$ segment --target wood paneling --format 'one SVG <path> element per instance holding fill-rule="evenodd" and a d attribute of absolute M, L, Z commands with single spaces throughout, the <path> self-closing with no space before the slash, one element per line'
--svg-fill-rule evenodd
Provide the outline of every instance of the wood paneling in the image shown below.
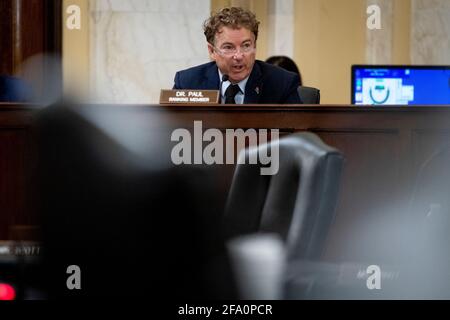
<path fill-rule="evenodd" d="M 16 223 L 16 219 L 20 221 L 19 217 L 24 217 L 25 207 L 25 202 L 23 196 L 23 191 L 25 190 L 24 143 L 24 130 L 16 129 L 1 129 L 0 134 L 0 165 L 1 178 L 0 183 L 0 235 L 7 235 L 9 231 L 7 227 Z"/>
<path fill-rule="evenodd" d="M 34 167 L 34 160 L 31 155 L 32 147 L 30 143 L 31 110 L 27 110 L 23 108 L 11 108 L 0 104 L 0 239 L 8 239 L 11 234 L 11 227 L 15 225 L 34 225 L 38 224 L 32 203 L 33 184 L 31 180 L 33 176 L 30 169 Z"/>
<path fill-rule="evenodd" d="M 0 4 L 0 12 L 1 16 L 0 23 L 0 60 L 0 74 L 17 75 L 21 75 L 21 64 L 29 58 L 37 54 L 50 53 L 61 54 L 62 14 L 62 0 L 2 0 Z M 46 75 L 42 75 L 44 79 Z"/>
<path fill-rule="evenodd" d="M 8 0 L 0 1 L 0 65 L 0 74 L 13 74 L 13 47 L 13 28 L 12 17 L 13 19 L 12 10 L 12 2 Z"/>

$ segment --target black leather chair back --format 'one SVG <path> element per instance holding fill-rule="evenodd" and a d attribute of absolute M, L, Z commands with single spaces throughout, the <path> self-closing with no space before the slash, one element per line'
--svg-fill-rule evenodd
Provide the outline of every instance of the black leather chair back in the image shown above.
<path fill-rule="evenodd" d="M 305 104 L 320 104 L 320 90 L 316 88 L 303 86 L 299 86 L 298 89 L 298 93 L 304 105 Z"/>
<path fill-rule="evenodd" d="M 258 148 L 269 148 L 272 143 L 279 143 L 279 170 L 277 174 L 272 176 L 266 176 L 260 175 L 260 165 L 251 165 L 246 161 L 237 165 L 228 199 L 224 220 L 225 235 L 227 239 L 237 236 L 259 232 L 276 232 L 286 241 L 288 258 L 317 258 L 320 254 L 330 225 L 334 216 L 343 161 L 342 153 L 322 142 L 318 136 L 312 133 L 304 132 L 284 137 L 277 141 L 241 152 L 240 157 L 248 157 L 253 153 L 258 152 Z"/>

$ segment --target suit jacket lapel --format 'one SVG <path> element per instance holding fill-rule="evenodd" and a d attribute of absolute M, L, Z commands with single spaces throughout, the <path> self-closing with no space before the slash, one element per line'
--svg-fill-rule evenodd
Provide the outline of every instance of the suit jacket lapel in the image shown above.
<path fill-rule="evenodd" d="M 212 65 L 207 69 L 205 74 L 204 85 L 203 85 L 205 90 L 219 90 L 220 83 L 219 78 L 218 68 L 215 62 L 210 64 Z"/>
<path fill-rule="evenodd" d="M 262 73 L 259 65 L 256 60 L 254 65 L 245 89 L 245 94 L 244 103 L 249 104 L 257 104 L 259 101 L 261 95 L 262 83 Z"/>

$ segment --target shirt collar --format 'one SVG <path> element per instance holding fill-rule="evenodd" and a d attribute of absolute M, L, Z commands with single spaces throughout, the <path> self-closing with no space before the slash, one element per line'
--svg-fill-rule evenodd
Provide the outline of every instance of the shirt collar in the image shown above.
<path fill-rule="evenodd" d="M 238 83 L 237 83 L 243 95 L 244 93 L 245 95 L 245 88 L 250 75 L 244 79 Z M 225 85 L 225 87 L 228 87 L 229 83 L 230 84 L 232 83 L 230 81 L 226 81 L 222 83 L 221 81 L 222 77 L 223 77 L 223 73 L 221 72 L 219 68 L 218 67 L 219 79 L 221 80 L 219 80 L 222 84 L 222 86 Z M 221 87 L 220 90 L 222 89 Z"/>

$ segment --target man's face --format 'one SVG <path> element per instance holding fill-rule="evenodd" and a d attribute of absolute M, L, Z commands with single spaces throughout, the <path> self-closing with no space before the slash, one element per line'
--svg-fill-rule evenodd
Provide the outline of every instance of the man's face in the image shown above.
<path fill-rule="evenodd" d="M 228 75 L 231 82 L 236 83 L 241 81 L 250 75 L 255 61 L 256 53 L 256 46 L 254 34 L 249 30 L 245 28 L 234 29 L 223 26 L 215 36 L 215 47 L 208 43 L 208 48 L 210 56 L 216 63 L 221 72 Z"/>

